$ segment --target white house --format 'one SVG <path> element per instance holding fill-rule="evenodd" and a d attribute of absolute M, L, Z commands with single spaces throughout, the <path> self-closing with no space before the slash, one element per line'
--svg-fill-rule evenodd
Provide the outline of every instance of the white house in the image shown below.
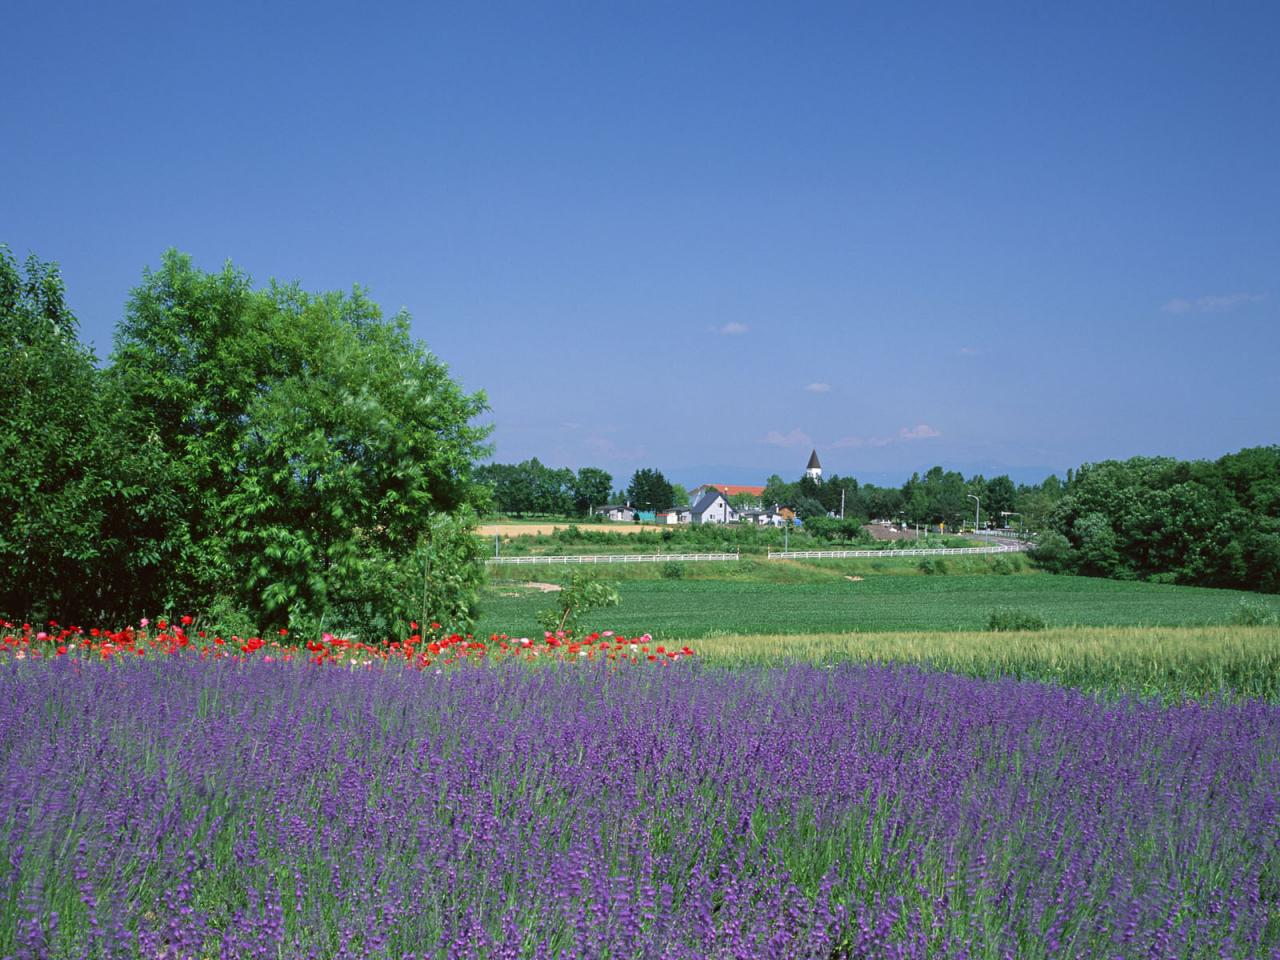
<path fill-rule="evenodd" d="M 656 522 L 660 524 L 673 525 L 691 522 L 691 511 L 689 507 L 682 507 L 676 506 L 667 511 L 659 512 L 656 517 Z"/>
<path fill-rule="evenodd" d="M 605 516 L 608 520 L 614 521 L 631 522 L 635 519 L 636 511 L 631 507 L 627 505 L 606 505 L 599 508 L 595 511 L 597 514 Z"/>
<path fill-rule="evenodd" d="M 787 519 L 778 509 L 776 505 L 773 509 L 744 511 L 739 518 L 741 522 L 764 526 L 782 527 L 787 525 Z"/>
<path fill-rule="evenodd" d="M 691 509 L 691 519 L 693 523 L 728 523 L 735 522 L 738 518 L 737 513 L 724 496 L 716 491 L 707 491 Z"/>

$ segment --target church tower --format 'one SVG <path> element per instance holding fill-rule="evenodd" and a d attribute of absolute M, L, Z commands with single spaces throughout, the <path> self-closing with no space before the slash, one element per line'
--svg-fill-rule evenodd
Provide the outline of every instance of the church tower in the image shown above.
<path fill-rule="evenodd" d="M 817 482 L 821 482 L 822 478 L 822 468 L 815 449 L 811 453 L 805 472 L 805 476 Z"/>

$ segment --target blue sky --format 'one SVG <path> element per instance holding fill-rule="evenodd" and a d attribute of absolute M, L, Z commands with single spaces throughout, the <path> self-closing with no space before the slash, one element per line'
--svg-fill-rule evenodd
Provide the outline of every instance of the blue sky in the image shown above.
<path fill-rule="evenodd" d="M 172 245 L 212 270 L 229 258 L 262 282 L 273 276 L 319 290 L 363 284 L 386 310 L 409 309 L 417 332 L 465 384 L 490 396 L 497 459 L 602 466 L 621 479 L 645 465 L 687 482 L 761 482 L 770 472 L 796 477 L 815 446 L 828 470 L 886 482 L 935 464 L 1029 477 L 1099 459 L 1149 453 L 1203 458 L 1280 438 L 1280 57 L 1280 4 L 911 4 L 66 4 L 20 2 L 6 9 L 0 121 L 0 242 L 60 263 L 85 336 L 105 355 L 131 286 Z"/>

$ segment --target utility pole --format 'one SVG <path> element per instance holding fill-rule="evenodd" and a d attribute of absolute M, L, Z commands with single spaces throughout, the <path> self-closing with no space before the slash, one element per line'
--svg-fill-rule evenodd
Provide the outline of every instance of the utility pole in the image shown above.
<path fill-rule="evenodd" d="M 840 518 L 843 520 L 845 517 L 845 499 L 846 491 L 842 486 L 841 493 L 841 499 Z"/>
<path fill-rule="evenodd" d="M 978 533 L 980 499 L 978 496 L 970 494 L 965 496 L 975 500 L 975 521 L 974 532 L 976 536 Z"/>

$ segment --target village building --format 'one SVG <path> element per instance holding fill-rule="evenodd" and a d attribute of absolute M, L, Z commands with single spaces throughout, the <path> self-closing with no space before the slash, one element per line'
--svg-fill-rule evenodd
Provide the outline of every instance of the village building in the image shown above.
<path fill-rule="evenodd" d="M 714 484 L 704 484 L 689 491 L 691 502 L 695 503 L 708 492 L 715 491 L 723 495 L 726 499 L 741 494 L 746 494 L 760 501 L 764 494 L 765 487 L 752 485 Z"/>
<path fill-rule="evenodd" d="M 818 482 L 822 481 L 822 468 L 815 448 L 811 453 L 805 472 L 805 477 Z"/>
<path fill-rule="evenodd" d="M 743 523 L 749 523 L 759 526 L 769 526 L 780 527 L 785 526 L 790 522 L 784 511 L 775 504 L 772 509 L 751 510 L 743 511 L 739 516 L 739 521 Z"/>
<path fill-rule="evenodd" d="M 725 497 L 718 491 L 712 490 L 703 494 L 691 509 L 691 519 L 693 523 L 728 523 L 737 522 L 738 514 Z"/>
<path fill-rule="evenodd" d="M 658 524 L 673 525 L 684 523 L 690 523 L 692 515 L 690 507 L 677 507 L 673 507 L 666 511 L 661 511 L 656 514 L 656 521 Z"/>
<path fill-rule="evenodd" d="M 595 513 L 603 516 L 607 519 L 612 521 L 631 522 L 635 520 L 636 516 L 636 510 L 628 505 L 606 505 L 595 509 Z"/>

